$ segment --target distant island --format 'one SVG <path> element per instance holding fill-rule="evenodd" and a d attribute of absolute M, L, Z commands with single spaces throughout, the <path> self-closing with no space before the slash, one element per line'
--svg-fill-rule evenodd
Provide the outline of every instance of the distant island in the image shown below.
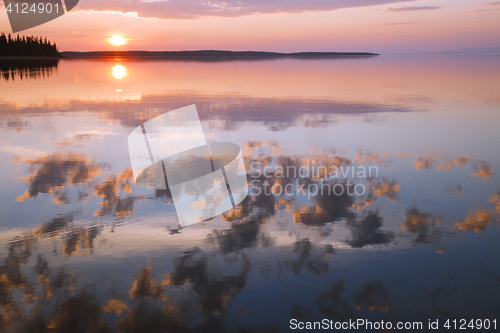
<path fill-rule="evenodd" d="M 55 43 L 53 45 L 47 38 L 35 36 L 22 36 L 13 37 L 9 34 L 0 33 L 0 57 L 5 58 L 38 58 L 42 57 L 49 58 L 114 58 L 145 59 L 197 61 L 218 61 L 241 60 L 258 60 L 290 58 L 299 59 L 349 58 L 354 57 L 366 57 L 377 56 L 380 54 L 365 52 L 304 52 L 288 53 L 257 51 L 235 51 L 213 50 L 179 51 L 99 51 L 83 52 L 71 51 L 59 52 Z"/>
<path fill-rule="evenodd" d="M 18 36 L 14 39 L 9 33 L 7 37 L 4 33 L 0 33 L 0 57 L 37 57 L 56 58 L 60 58 L 61 54 L 58 52 L 56 44 L 53 44 L 46 38 L 34 36 Z"/>
<path fill-rule="evenodd" d="M 103 51 L 81 52 L 60 52 L 66 58 L 133 58 L 164 59 L 194 61 L 216 61 L 239 60 L 258 60 L 286 58 L 307 59 L 337 58 L 358 57 L 366 57 L 377 56 L 380 54 L 364 52 L 308 52 L 286 53 L 255 51 L 232 51 L 210 50 L 200 50 L 196 51 Z"/>

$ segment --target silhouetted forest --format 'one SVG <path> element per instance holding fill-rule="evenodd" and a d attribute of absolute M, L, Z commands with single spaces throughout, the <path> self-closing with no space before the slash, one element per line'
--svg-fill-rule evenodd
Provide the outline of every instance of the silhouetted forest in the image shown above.
<path fill-rule="evenodd" d="M 58 51 L 55 43 L 53 44 L 46 38 L 35 36 L 24 36 L 20 37 L 18 34 L 16 38 L 12 38 L 10 33 L 7 37 L 4 33 L 0 33 L 0 56 L 16 56 L 39 57 L 62 57 Z"/>

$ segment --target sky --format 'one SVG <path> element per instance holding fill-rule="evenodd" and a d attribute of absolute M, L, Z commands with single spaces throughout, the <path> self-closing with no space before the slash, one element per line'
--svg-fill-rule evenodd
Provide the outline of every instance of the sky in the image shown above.
<path fill-rule="evenodd" d="M 203 49 L 275 51 L 279 52 L 330 51 L 392 53 L 432 52 L 468 48 L 500 47 L 500 1 L 476 0 L 408 0 L 404 1 L 384 0 L 229 0 L 222 1 L 192 0 L 81 0 L 75 8 L 63 16 L 37 27 L 20 32 L 20 34 L 45 36 L 56 42 L 60 51 L 137 50 L 198 50 Z M 12 32 L 4 6 L 0 2 L 0 31 Z M 126 43 L 120 46 L 113 45 L 108 39 L 114 36 L 121 36 Z"/>

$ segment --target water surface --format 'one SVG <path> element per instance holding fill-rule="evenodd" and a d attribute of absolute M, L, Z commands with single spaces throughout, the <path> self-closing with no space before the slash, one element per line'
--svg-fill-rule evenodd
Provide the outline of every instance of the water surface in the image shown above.
<path fill-rule="evenodd" d="M 496 55 L 428 55 L 424 56 L 388 56 L 349 59 L 242 61 L 212 63 L 113 59 L 103 60 L 61 60 L 57 62 L 28 64 L 2 60 L 0 90 L 0 186 L 0 327 L 7 331 L 52 330 L 63 332 L 111 331 L 128 332 L 272 330 L 288 331 L 290 318 L 308 321 L 327 319 L 342 321 L 358 318 L 389 321 L 427 321 L 431 319 L 495 319 L 500 309 L 499 229 L 500 209 L 500 131 L 500 57 Z M 136 186 L 130 167 L 127 138 L 132 129 L 157 115 L 191 104 L 196 104 L 208 142 L 234 142 L 241 147 L 248 172 L 249 197 L 233 210 L 211 220 L 180 229 L 170 192 Z M 309 191 L 311 184 L 326 184 L 345 188 L 343 194 Z M 286 194 L 279 191 L 289 184 L 291 190 L 303 185 L 306 191 Z M 361 194 L 347 194 L 358 183 L 366 190 Z M 333 178 L 329 172 L 335 168 L 350 171 Z M 278 170 L 317 170 L 303 175 Z M 371 168 L 376 171 L 369 177 L 356 172 Z"/>

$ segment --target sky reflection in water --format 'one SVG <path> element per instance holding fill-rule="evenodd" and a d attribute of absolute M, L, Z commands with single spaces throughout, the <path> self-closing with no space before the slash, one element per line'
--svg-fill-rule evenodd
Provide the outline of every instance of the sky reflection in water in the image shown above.
<path fill-rule="evenodd" d="M 287 330 L 290 317 L 306 320 L 363 318 L 373 320 L 426 320 L 430 318 L 493 318 L 499 312 L 498 226 L 500 207 L 498 131 L 500 96 L 500 57 L 491 55 L 469 56 L 378 57 L 365 59 L 307 60 L 213 63 L 113 60 L 105 61 L 60 60 L 57 64 L 1 64 L 0 121 L 1 182 L 0 205 L 0 324 L 8 330 L 103 331 L 235 331 L 241 328 L 252 329 Z M 234 209 L 212 220 L 180 229 L 170 227 L 178 222 L 169 190 L 149 190 L 135 185 L 129 163 L 127 137 L 133 128 L 164 112 L 192 104 L 197 106 L 208 141 L 235 142 L 242 148 L 252 195 Z M 314 165 L 316 169 L 378 167 L 378 177 L 323 179 L 330 184 L 364 184 L 364 195 L 302 194 L 285 195 L 277 190 L 289 184 L 318 184 L 326 174 L 281 175 L 276 171 Z M 257 172 L 267 168 L 269 178 Z"/>

